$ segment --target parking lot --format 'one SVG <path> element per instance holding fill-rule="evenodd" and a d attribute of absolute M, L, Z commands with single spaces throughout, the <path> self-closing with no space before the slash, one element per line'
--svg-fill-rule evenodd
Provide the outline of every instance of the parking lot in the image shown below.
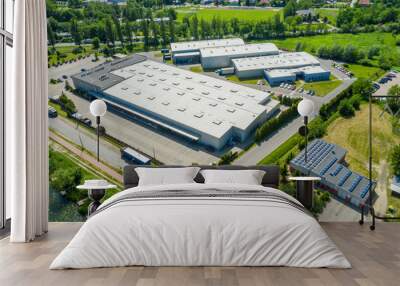
<path fill-rule="evenodd" d="M 394 71 L 388 73 L 375 83 L 374 82 L 375 93 L 372 95 L 381 96 L 388 95 L 388 93 L 391 87 L 395 85 L 400 85 L 400 74 Z"/>

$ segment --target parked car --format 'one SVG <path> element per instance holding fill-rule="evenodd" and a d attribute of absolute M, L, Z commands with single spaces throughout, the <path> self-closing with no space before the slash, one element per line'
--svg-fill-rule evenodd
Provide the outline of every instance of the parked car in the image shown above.
<path fill-rule="evenodd" d="M 48 117 L 51 118 L 56 118 L 58 115 L 58 113 L 56 109 L 50 106 L 48 108 Z"/>

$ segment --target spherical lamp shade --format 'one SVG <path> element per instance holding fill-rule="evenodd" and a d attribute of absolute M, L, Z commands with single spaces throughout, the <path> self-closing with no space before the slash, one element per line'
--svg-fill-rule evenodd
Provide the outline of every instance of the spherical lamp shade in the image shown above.
<path fill-rule="evenodd" d="M 309 116 L 314 112 L 314 105 L 313 101 L 312 101 L 308 99 L 302 99 L 304 100 L 300 101 L 297 107 L 297 109 L 299 114 L 304 117 Z"/>
<path fill-rule="evenodd" d="M 100 117 L 104 116 L 107 110 L 107 106 L 106 104 L 103 100 L 97 99 L 92 102 L 91 101 L 90 107 L 90 111 L 93 116 L 98 117 L 98 116 Z"/>

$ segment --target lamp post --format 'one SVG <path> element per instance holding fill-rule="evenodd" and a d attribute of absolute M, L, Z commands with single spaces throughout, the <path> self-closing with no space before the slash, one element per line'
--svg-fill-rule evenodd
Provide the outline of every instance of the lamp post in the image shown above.
<path fill-rule="evenodd" d="M 107 106 L 105 102 L 103 100 L 97 99 L 90 103 L 90 111 L 92 115 L 96 117 L 97 131 L 97 161 L 99 161 L 99 152 L 100 130 L 100 118 L 104 116 L 105 115 L 107 110 Z"/>
<path fill-rule="evenodd" d="M 312 100 L 306 99 L 304 99 L 298 103 L 297 109 L 299 114 L 304 117 L 304 126 L 303 126 L 299 129 L 299 133 L 305 137 L 305 161 L 307 164 L 308 159 L 307 155 L 308 137 L 308 127 L 307 129 L 308 123 L 308 118 L 313 114 L 314 110 L 314 104 Z"/>

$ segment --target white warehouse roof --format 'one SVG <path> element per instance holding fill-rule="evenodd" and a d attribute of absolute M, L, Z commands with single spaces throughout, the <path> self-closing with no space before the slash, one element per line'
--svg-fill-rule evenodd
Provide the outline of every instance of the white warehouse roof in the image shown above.
<path fill-rule="evenodd" d="M 244 45 L 244 41 L 242 39 L 238 38 L 232 38 L 230 39 L 223 39 L 209 40 L 195 41 L 183 42 L 171 43 L 171 50 L 173 53 L 190 51 L 199 50 L 203 48 L 218 47 L 231 46 Z"/>
<path fill-rule="evenodd" d="M 318 74 L 328 72 L 325 70 L 320 66 L 305 66 L 305 67 L 286 69 L 275 69 L 269 70 L 268 68 L 265 72 L 271 77 L 278 77 L 291 76 L 297 73 L 302 73 L 311 75 L 312 74 Z"/>
<path fill-rule="evenodd" d="M 105 90 L 104 93 L 124 102 L 159 119 L 168 119 L 164 122 L 173 122 L 177 126 L 181 125 L 186 126 L 188 130 L 193 130 L 194 134 L 204 133 L 212 137 L 220 138 L 233 128 L 244 130 L 253 125 L 259 119 L 274 111 L 280 103 L 270 99 L 270 93 L 261 91 L 214 78 L 153 61 L 148 60 L 112 71 L 113 75 L 124 78 L 123 81 Z"/>
<path fill-rule="evenodd" d="M 264 53 L 275 54 L 279 54 L 279 51 L 275 44 L 269 43 L 263 43 L 259 44 L 250 44 L 242 45 L 244 44 L 233 46 L 227 46 L 207 48 L 203 48 L 200 50 L 202 58 L 206 57 L 229 56 L 238 56 L 242 55 L 245 56 L 251 54 Z"/>
<path fill-rule="evenodd" d="M 281 69 L 298 68 L 306 66 L 320 65 L 319 61 L 313 56 L 305 52 L 297 52 L 293 53 L 284 53 L 277 55 L 254 57 L 234 59 L 232 61 L 237 71 L 245 71 L 265 69 Z"/>

